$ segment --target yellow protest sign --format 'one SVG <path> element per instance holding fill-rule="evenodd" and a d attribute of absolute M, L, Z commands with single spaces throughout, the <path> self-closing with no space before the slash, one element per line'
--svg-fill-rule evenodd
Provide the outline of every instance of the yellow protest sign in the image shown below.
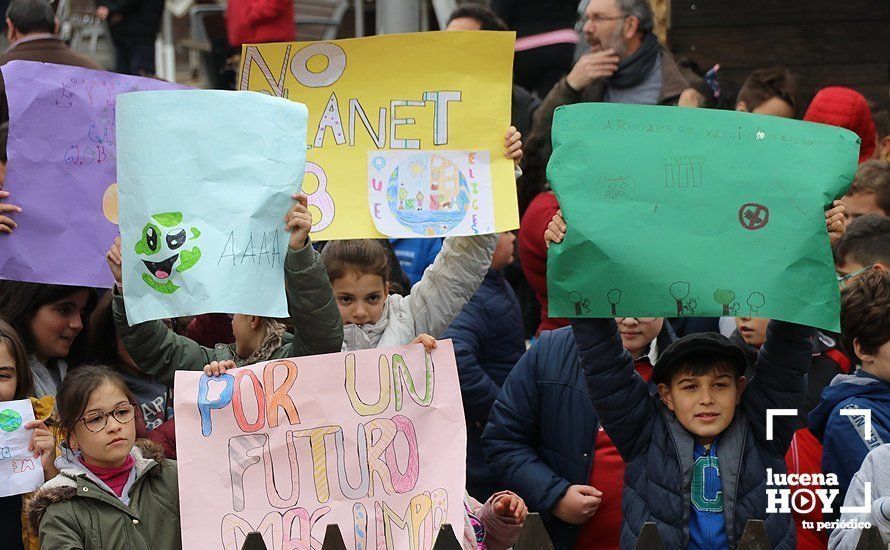
<path fill-rule="evenodd" d="M 510 124 L 511 92 L 514 33 L 473 31 L 416 33 L 330 41 L 244 45 L 239 82 L 240 90 L 258 91 L 304 103 L 309 109 L 306 174 L 303 183 L 313 214 L 313 239 L 321 240 L 392 236 L 407 237 L 500 232 L 518 227 L 518 210 L 512 162 L 503 156 L 505 133 Z"/>

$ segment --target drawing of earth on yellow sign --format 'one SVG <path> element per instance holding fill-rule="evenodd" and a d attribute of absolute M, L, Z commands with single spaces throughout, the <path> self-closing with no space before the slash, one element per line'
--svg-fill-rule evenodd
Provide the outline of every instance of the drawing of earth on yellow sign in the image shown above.
<path fill-rule="evenodd" d="M 387 203 L 392 214 L 399 223 L 417 234 L 433 236 L 445 234 L 459 224 L 467 215 L 470 205 L 469 189 L 466 176 L 454 162 L 444 156 L 434 153 L 421 152 L 401 161 L 393 170 L 387 182 Z M 381 156 L 378 162 L 385 162 Z"/>
<path fill-rule="evenodd" d="M 487 234 L 495 231 L 489 151 L 441 150 L 429 151 L 419 150 L 385 151 L 368 151 L 368 202 L 373 221 L 378 231 L 389 237 L 406 238 Z"/>

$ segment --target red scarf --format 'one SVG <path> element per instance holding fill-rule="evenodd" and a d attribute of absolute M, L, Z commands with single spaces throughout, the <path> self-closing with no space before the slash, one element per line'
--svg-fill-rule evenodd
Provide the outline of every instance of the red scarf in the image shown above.
<path fill-rule="evenodd" d="M 122 466 L 114 468 L 107 468 L 88 464 L 81 459 L 81 463 L 91 472 L 95 475 L 111 489 L 119 498 L 122 494 L 122 492 L 129 478 L 130 471 L 134 467 L 135 461 L 132 455 L 128 455 Z"/>

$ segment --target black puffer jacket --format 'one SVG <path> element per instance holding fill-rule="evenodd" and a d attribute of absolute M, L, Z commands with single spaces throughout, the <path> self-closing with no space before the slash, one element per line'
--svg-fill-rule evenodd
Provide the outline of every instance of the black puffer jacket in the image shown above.
<path fill-rule="evenodd" d="M 513 367 L 525 351 L 521 315 L 519 304 L 513 291 L 499 271 L 489 270 L 480 287 L 442 336 L 453 340 L 467 427 L 467 491 L 481 502 L 500 489 L 495 481 L 497 476 L 488 466 L 481 447 L 481 437 L 492 406 L 502 385 Z"/>
<path fill-rule="evenodd" d="M 621 548 L 634 548 L 644 522 L 655 522 L 665 548 L 686 548 L 690 542 L 689 525 L 694 438 L 656 396 L 650 394 L 645 383 L 637 377 L 629 376 L 634 366 L 630 355 L 624 350 L 614 321 L 609 319 L 573 320 L 575 337 L 591 400 L 603 426 L 627 464 L 623 494 Z M 723 493 L 726 533 L 730 548 L 736 548 L 748 519 L 764 519 L 771 549 L 795 549 L 795 532 L 791 514 L 767 514 L 766 468 L 778 473 L 786 472 L 784 457 L 794 434 L 795 418 L 775 416 L 773 440 L 766 440 L 766 409 L 795 409 L 803 398 L 805 376 L 810 363 L 812 328 L 774 321 L 769 324 L 766 341 L 759 355 L 756 367 L 757 375 L 747 387 L 730 425 L 720 436 L 718 452 Z"/>
<path fill-rule="evenodd" d="M 499 475 L 503 487 L 509 487 L 522 497 L 531 510 L 538 512 L 556 549 L 574 549 L 581 526 L 566 523 L 551 514 L 552 509 L 572 485 L 587 484 L 594 465 L 594 453 L 599 423 L 588 396 L 583 374 L 578 365 L 578 354 L 570 326 L 551 331 L 544 331 L 531 347 L 520 359 L 504 383 L 493 406 L 483 436 L 482 445 L 492 471 Z M 656 350 L 665 350 L 676 338 L 666 321 L 657 338 Z"/>

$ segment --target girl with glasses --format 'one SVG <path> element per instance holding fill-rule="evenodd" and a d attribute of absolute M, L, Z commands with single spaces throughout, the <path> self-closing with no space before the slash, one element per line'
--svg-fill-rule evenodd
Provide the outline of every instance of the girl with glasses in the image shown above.
<path fill-rule="evenodd" d="M 62 455 L 55 461 L 60 474 L 42 486 L 28 505 L 28 518 L 33 530 L 39 532 L 41 548 L 119 548 L 168 550 L 181 548 L 177 470 L 174 462 L 164 460 L 160 447 L 144 440 L 136 441 L 136 415 L 135 397 L 118 373 L 104 366 L 85 366 L 72 370 L 59 388 L 56 400 L 60 426 Z"/>

